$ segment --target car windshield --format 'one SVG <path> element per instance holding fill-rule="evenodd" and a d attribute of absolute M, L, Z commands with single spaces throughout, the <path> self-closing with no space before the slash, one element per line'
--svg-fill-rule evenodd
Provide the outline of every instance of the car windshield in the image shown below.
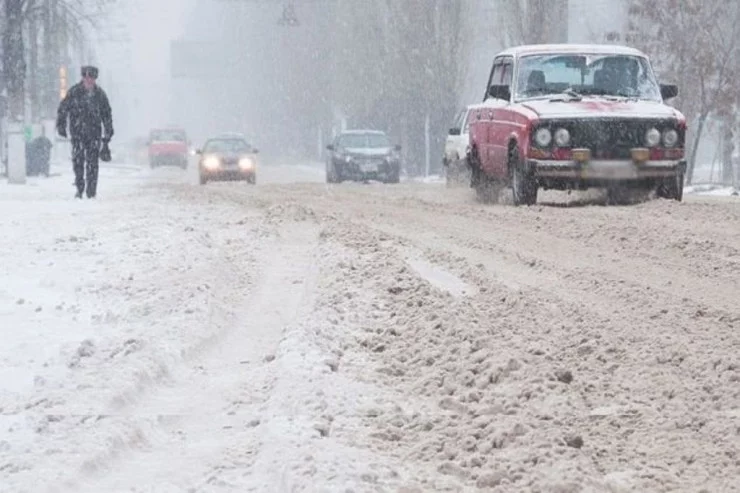
<path fill-rule="evenodd" d="M 186 137 L 184 132 L 175 130 L 159 130 L 151 133 L 151 141 L 160 142 L 186 142 Z"/>
<path fill-rule="evenodd" d="M 661 101 L 660 89 L 646 57 L 619 54 L 601 55 L 577 54 L 548 54 L 544 55 L 523 56 L 519 61 L 515 97 L 516 101 L 548 97 L 558 94 L 609 96 L 633 98 L 656 101 Z"/>
<path fill-rule="evenodd" d="M 340 137 L 338 143 L 339 147 L 348 148 L 384 148 L 391 147 L 388 137 L 384 134 L 367 133 L 369 134 L 345 134 Z"/>
<path fill-rule="evenodd" d="M 209 153 L 225 152 L 230 153 L 251 152 L 251 146 L 245 141 L 241 139 L 213 139 L 208 141 L 207 141 L 204 147 L 204 152 Z"/>

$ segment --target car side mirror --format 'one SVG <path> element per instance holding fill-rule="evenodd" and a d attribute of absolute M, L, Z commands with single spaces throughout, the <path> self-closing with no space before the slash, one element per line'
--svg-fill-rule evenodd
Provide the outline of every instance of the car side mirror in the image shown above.
<path fill-rule="evenodd" d="M 394 146 L 394 148 L 396 151 L 400 151 L 402 150 L 402 146 L 401 145 L 398 145 Z"/>
<path fill-rule="evenodd" d="M 331 144 L 330 144 L 326 146 L 326 149 L 331 151 L 335 150 L 335 146 Z"/>
<path fill-rule="evenodd" d="M 679 92 L 678 90 L 678 86 L 674 84 L 661 84 L 660 87 L 661 95 L 664 100 L 671 99 L 677 97 Z"/>
<path fill-rule="evenodd" d="M 488 93 L 488 97 L 489 96 L 493 98 L 502 100 L 509 101 L 511 97 L 510 88 L 508 85 L 493 85 L 489 87 Z"/>
<path fill-rule="evenodd" d="M 459 128 L 450 128 L 448 133 L 449 133 L 450 136 L 457 136 L 461 135 L 461 129 Z"/>

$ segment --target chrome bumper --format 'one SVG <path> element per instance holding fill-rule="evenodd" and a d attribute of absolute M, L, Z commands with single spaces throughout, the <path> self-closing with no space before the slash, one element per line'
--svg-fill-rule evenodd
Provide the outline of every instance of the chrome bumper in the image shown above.
<path fill-rule="evenodd" d="M 679 174 L 685 172 L 686 160 L 675 160 L 636 162 L 629 160 L 597 160 L 585 162 L 569 161 L 537 160 L 528 160 L 526 164 L 527 168 L 535 177 L 540 178 L 569 179 L 586 181 L 593 180 L 607 181 L 612 180 L 633 180 L 675 177 Z"/>

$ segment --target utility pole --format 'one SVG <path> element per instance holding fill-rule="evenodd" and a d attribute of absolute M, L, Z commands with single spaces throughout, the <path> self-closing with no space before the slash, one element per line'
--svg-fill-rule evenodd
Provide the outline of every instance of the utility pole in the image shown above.
<path fill-rule="evenodd" d="M 38 43 L 39 35 L 39 29 L 37 16 L 34 11 L 29 18 L 29 42 L 30 46 L 29 63 L 29 80 L 28 87 L 30 107 L 30 123 L 34 123 L 39 117 L 40 110 L 39 85 L 39 47 Z M 35 8 L 35 0 L 28 0 L 27 10 Z"/>
<path fill-rule="evenodd" d="M 3 50 L 3 72 L 5 77 L 8 101 L 7 144 L 7 170 L 8 182 L 12 184 L 26 184 L 26 159 L 23 123 L 25 115 L 25 93 L 24 89 L 26 72 L 25 53 L 23 34 L 23 0 L 4 0 L 3 5 L 5 17 L 5 27 L 2 38 Z"/>

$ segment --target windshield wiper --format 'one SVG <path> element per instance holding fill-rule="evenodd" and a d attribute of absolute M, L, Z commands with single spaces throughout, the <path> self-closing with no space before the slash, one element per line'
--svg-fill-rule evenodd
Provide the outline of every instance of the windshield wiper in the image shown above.
<path fill-rule="evenodd" d="M 581 101 L 584 96 L 573 89 L 574 88 L 569 87 L 556 96 L 567 96 L 571 98 L 567 101 Z M 562 98 L 555 97 L 550 99 L 550 101 L 561 101 L 565 102 L 566 100 Z"/>

